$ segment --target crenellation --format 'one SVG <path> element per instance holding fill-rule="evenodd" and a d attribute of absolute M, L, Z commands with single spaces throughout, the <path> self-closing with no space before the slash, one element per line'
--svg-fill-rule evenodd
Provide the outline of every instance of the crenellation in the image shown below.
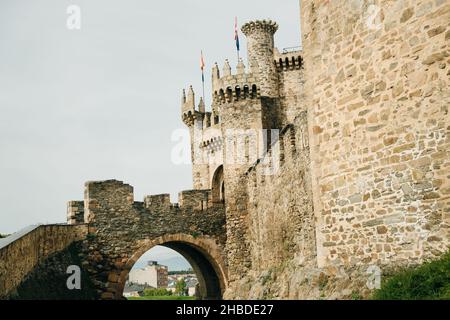
<path fill-rule="evenodd" d="M 240 82 L 240 85 L 235 82 L 233 86 L 228 86 L 224 89 L 219 89 L 221 90 L 215 92 L 214 95 L 213 100 L 216 105 L 218 105 L 235 102 L 237 101 L 251 99 L 256 99 L 260 98 L 260 89 L 254 84 L 247 84 L 247 82 Z"/>
<path fill-rule="evenodd" d="M 84 223 L 84 202 L 82 201 L 69 201 L 67 205 L 67 223 L 71 225 L 81 224 Z"/>
<path fill-rule="evenodd" d="M 247 37 L 254 33 L 261 31 L 266 32 L 270 34 L 275 34 L 279 27 L 277 23 L 273 21 L 269 20 L 255 20 L 257 21 L 252 21 L 247 23 L 243 25 L 241 29 L 242 31 Z"/>
<path fill-rule="evenodd" d="M 210 207 L 211 203 L 211 190 L 190 190 L 188 191 L 184 191 L 179 193 L 179 202 L 180 208 L 185 209 L 189 209 L 203 211 Z"/>
<path fill-rule="evenodd" d="M 147 210 L 152 211 L 164 211 L 169 209 L 172 205 L 170 198 L 170 194 L 163 194 L 159 195 L 154 195 L 146 196 L 144 199 L 144 206 Z"/>
<path fill-rule="evenodd" d="M 302 50 L 288 52 L 284 53 L 280 53 L 278 49 L 275 49 L 274 58 L 274 62 L 276 66 L 278 72 L 285 72 L 289 71 L 302 69 L 304 67 L 303 56 L 302 58 L 303 52 Z"/>

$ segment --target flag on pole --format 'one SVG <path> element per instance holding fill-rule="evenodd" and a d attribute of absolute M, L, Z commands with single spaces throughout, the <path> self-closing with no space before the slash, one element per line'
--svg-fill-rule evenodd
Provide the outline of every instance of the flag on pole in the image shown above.
<path fill-rule="evenodd" d="M 238 25 L 238 20 L 236 16 L 235 19 L 235 37 L 236 47 L 239 54 L 240 48 L 239 36 Z"/>
<path fill-rule="evenodd" d="M 202 80 L 203 98 L 204 103 L 205 101 L 205 81 L 204 72 L 205 64 L 203 55 L 203 51 L 201 51 L 200 66 L 202 74 Z"/>
<path fill-rule="evenodd" d="M 204 76 L 204 72 L 205 64 L 203 56 L 203 52 L 201 51 L 200 67 L 202 72 L 202 82 L 204 82 L 205 81 Z"/>

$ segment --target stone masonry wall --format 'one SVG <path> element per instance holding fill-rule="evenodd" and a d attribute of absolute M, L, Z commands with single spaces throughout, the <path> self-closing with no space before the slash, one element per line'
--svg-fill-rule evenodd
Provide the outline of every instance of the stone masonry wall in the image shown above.
<path fill-rule="evenodd" d="M 227 271 L 226 258 L 223 251 L 226 239 L 225 224 L 225 216 L 223 204 L 211 203 L 211 190 L 196 190 L 180 192 L 178 204 L 171 204 L 169 195 L 158 195 L 145 197 L 144 202 L 135 202 L 132 187 L 119 181 L 112 180 L 100 182 L 87 182 L 85 190 L 85 220 L 89 225 L 89 234 L 84 244 L 84 251 L 85 255 L 83 264 L 90 274 L 100 298 L 105 299 L 120 299 L 125 281 L 129 271 L 140 256 L 157 244 L 165 245 L 164 239 L 170 238 L 172 243 L 177 239 L 198 249 L 215 268 L 218 275 L 226 286 Z"/>
<path fill-rule="evenodd" d="M 21 283 L 25 277 L 33 271 L 36 266 L 43 263 L 46 259 L 54 254 L 63 250 L 74 242 L 84 239 L 87 233 L 87 225 L 81 225 L 73 226 L 67 225 L 43 225 L 34 229 L 8 245 L 0 248 L 0 299 L 10 296 Z"/>
<path fill-rule="evenodd" d="M 303 297 L 300 284 L 303 280 L 302 270 L 315 268 L 316 260 L 315 225 L 312 202 L 311 182 L 309 168 L 310 164 L 306 112 L 302 112 L 294 123 L 284 129 L 278 142 L 272 146 L 271 151 L 246 173 L 247 179 L 249 222 L 250 233 L 249 237 L 252 266 L 251 270 L 230 288 L 228 297 L 237 298 L 263 299 L 274 298 L 289 298 L 294 299 Z"/>
<path fill-rule="evenodd" d="M 227 251 L 230 279 L 240 278 L 250 267 L 250 255 L 248 239 L 248 234 L 249 218 L 247 210 L 248 195 L 246 191 L 246 180 L 243 175 L 251 164 L 251 158 L 256 154 L 246 154 L 242 151 L 246 149 L 246 140 L 245 138 L 247 130 L 253 130 L 258 133 L 262 128 L 261 120 L 262 106 L 260 100 L 244 100 L 221 105 L 219 110 L 222 118 L 224 143 L 224 168 L 226 219 L 227 226 L 226 230 L 227 234 Z M 227 133 L 227 129 L 235 131 Z"/>
<path fill-rule="evenodd" d="M 318 262 L 320 267 L 335 265 L 353 266 L 374 264 L 379 266 L 415 264 L 437 257 L 448 250 L 449 243 L 450 205 L 450 117 L 448 110 L 450 103 L 449 91 L 450 59 L 449 41 L 450 2 L 442 0 L 415 1 L 411 0 L 393 1 L 384 0 L 376 1 L 358 0 L 314 1 L 302 1 L 302 22 L 306 87 L 311 142 L 312 178 L 317 230 Z"/>
<path fill-rule="evenodd" d="M 304 86 L 305 78 L 303 64 L 303 51 L 297 51 L 286 53 L 280 53 L 276 51 L 274 58 L 277 68 L 279 76 L 282 120 L 281 121 L 282 127 L 294 123 L 295 120 L 301 112 L 306 110 Z"/>
<path fill-rule="evenodd" d="M 301 1 L 302 13 L 303 51 L 298 63 L 305 66 L 297 69 L 293 60 L 294 71 L 286 72 L 288 61 L 277 51 L 275 57 L 280 83 L 280 103 L 284 130 L 279 145 L 282 165 L 278 174 L 266 176 L 261 174 L 265 169 L 264 158 L 239 181 L 247 181 L 245 211 L 243 241 L 251 254 L 247 269 L 237 278 L 232 278 L 226 298 L 282 298 L 307 299 L 368 297 L 370 290 L 367 285 L 368 267 L 379 266 L 384 276 L 404 266 L 418 264 L 447 252 L 449 246 L 450 200 L 450 118 L 448 114 L 450 62 L 449 39 L 450 4 L 446 1 L 343 1 Z M 299 152 L 303 145 L 310 152 Z M 287 151 L 294 146 L 296 153 Z M 290 135 L 292 144 L 285 141 Z"/>
<path fill-rule="evenodd" d="M 61 251 L 52 254 L 47 258 L 36 265 L 33 269 L 23 280 L 14 292 L 8 298 L 14 300 L 92 300 L 96 298 L 96 293 L 87 272 L 82 267 L 81 255 L 82 242 L 74 242 L 66 248 Z M 66 273 L 70 266 L 76 266 L 80 267 L 80 289 L 70 290 L 67 286 L 67 281 L 71 274 Z"/>

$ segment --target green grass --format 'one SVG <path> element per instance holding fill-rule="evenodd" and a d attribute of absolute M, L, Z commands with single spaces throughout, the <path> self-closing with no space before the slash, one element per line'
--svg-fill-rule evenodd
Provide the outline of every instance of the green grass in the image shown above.
<path fill-rule="evenodd" d="M 379 290 L 375 291 L 373 295 L 373 299 L 378 300 L 450 300 L 450 253 L 448 253 L 439 260 L 427 263 L 415 268 L 407 269 L 387 279 Z"/>
<path fill-rule="evenodd" d="M 129 300 L 195 300 L 195 297 L 179 296 L 145 296 L 143 297 L 134 297 L 126 298 Z"/>

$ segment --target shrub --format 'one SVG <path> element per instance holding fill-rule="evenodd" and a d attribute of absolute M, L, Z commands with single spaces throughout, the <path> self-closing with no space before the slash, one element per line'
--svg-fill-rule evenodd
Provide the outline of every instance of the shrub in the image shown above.
<path fill-rule="evenodd" d="M 387 279 L 382 285 L 382 287 L 373 294 L 373 298 L 377 300 L 450 300 L 450 253 L 448 253 L 439 260 L 427 263 L 415 268 L 407 269 Z"/>
<path fill-rule="evenodd" d="M 145 289 L 144 292 L 144 296 L 153 296 L 151 297 L 158 296 L 160 297 L 165 296 L 170 296 L 172 295 L 172 291 L 170 291 L 164 288 L 160 288 L 156 289 Z"/>
<path fill-rule="evenodd" d="M 187 285 L 183 277 L 176 282 L 176 286 L 175 293 L 176 294 L 180 296 L 186 296 L 187 294 Z"/>

